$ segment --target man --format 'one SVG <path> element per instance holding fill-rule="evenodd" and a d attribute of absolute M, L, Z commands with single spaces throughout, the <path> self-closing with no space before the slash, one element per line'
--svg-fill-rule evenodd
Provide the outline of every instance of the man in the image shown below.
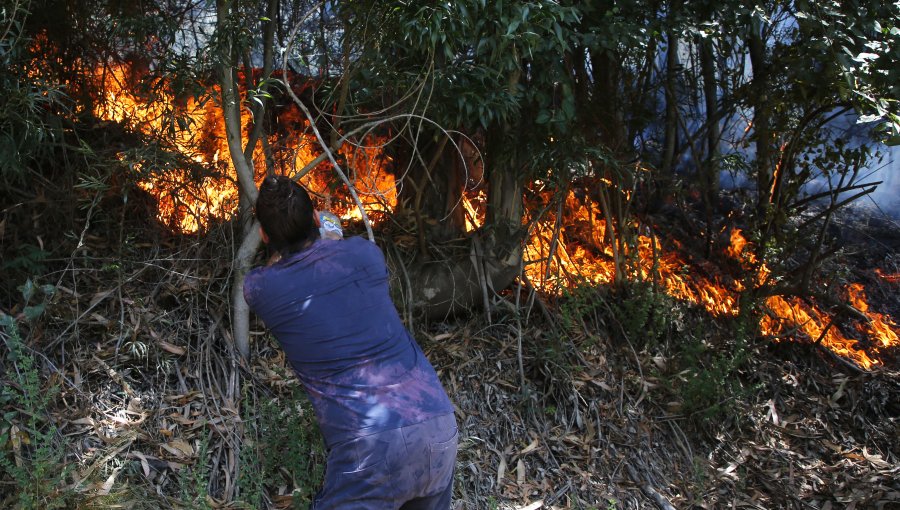
<path fill-rule="evenodd" d="M 449 509 L 458 435 L 452 404 L 427 359 L 401 321 L 389 294 L 387 266 L 378 246 L 360 237 L 338 240 L 319 238 L 318 217 L 306 190 L 288 177 L 268 177 L 261 184 L 256 209 L 263 239 L 276 254 L 267 266 L 252 270 L 245 278 L 244 294 L 248 304 L 274 334 L 311 399 L 328 451 L 324 486 L 315 499 L 312 509 Z"/>

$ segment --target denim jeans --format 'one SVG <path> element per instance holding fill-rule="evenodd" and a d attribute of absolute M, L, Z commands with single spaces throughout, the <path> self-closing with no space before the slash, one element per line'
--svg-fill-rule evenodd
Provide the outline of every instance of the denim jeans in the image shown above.
<path fill-rule="evenodd" d="M 413 425 L 376 433 L 335 445 L 328 454 L 324 485 L 311 507 L 315 510 L 399 510 L 448 510 L 452 494 L 453 476 L 457 452 L 458 432 L 454 416 L 447 414 Z"/>

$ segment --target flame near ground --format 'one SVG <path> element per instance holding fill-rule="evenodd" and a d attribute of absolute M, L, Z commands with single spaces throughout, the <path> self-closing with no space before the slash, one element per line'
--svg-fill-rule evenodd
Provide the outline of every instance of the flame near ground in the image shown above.
<path fill-rule="evenodd" d="M 174 149 L 201 166 L 222 168 L 220 173 L 197 178 L 188 171 L 179 169 L 148 173 L 139 186 L 157 198 L 160 221 L 183 234 L 202 231 L 213 222 L 226 220 L 237 209 L 238 193 L 232 174 L 221 114 L 214 101 L 199 102 L 192 98 L 180 101 L 170 96 L 150 102 L 127 85 L 136 81 L 127 67 L 120 66 L 98 72 L 97 78 L 106 94 L 93 111 L 98 118 L 122 123 L 146 134 L 171 129 Z M 552 212 L 534 223 L 524 251 L 527 276 L 537 289 L 554 294 L 577 283 L 608 284 L 615 278 L 612 248 L 606 240 L 606 224 L 598 204 L 579 199 L 571 189 L 565 197 L 562 209 L 564 221 L 557 222 Z M 899 346 L 898 325 L 887 315 L 870 310 L 862 283 L 848 284 L 842 293 L 850 305 L 868 320 L 855 322 L 856 333 L 868 341 L 865 349 L 858 347 L 859 341 L 844 334 L 838 322 L 842 319 L 800 298 L 768 297 L 759 330 L 777 341 L 796 339 L 817 343 L 867 369 L 882 364 L 878 354 L 886 348 Z M 665 250 L 659 240 L 646 233 L 637 235 L 637 263 L 630 277 L 659 283 L 671 297 L 701 306 L 715 317 L 737 316 L 743 282 L 720 279 L 683 260 L 674 250 Z M 398 199 L 395 178 L 384 169 L 385 162 L 380 140 L 371 137 L 356 144 L 347 144 L 340 150 L 367 211 L 376 221 L 392 211 Z M 301 182 L 320 199 L 320 203 L 338 213 L 345 220 L 362 218 L 360 212 L 351 205 L 345 193 L 335 188 L 332 169 L 325 163 L 302 178 Z M 314 138 L 298 129 L 295 134 L 270 141 L 279 166 L 287 173 L 296 172 L 316 157 Z M 467 230 L 475 230 L 484 218 L 484 190 L 470 193 L 461 205 L 466 208 Z M 734 230 L 726 253 L 739 262 L 751 262 L 746 240 L 739 230 Z M 260 147 L 253 156 L 258 181 L 264 175 L 265 157 Z M 172 127 L 172 111 L 161 105 L 177 105 L 183 121 Z M 306 119 L 283 117 L 278 120 L 306 127 Z M 877 274 L 888 284 L 898 284 L 898 275 Z M 765 265 L 761 265 L 757 277 L 761 282 L 767 275 Z M 244 116 L 246 136 L 249 115 Z"/>

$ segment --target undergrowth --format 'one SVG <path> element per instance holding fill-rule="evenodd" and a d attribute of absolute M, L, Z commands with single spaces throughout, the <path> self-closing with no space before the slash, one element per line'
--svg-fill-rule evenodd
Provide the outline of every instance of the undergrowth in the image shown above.
<path fill-rule="evenodd" d="M 577 332 L 593 335 L 602 327 L 615 338 L 623 338 L 633 344 L 635 348 L 653 347 L 662 343 L 671 336 L 678 305 L 673 299 L 646 282 L 628 282 L 620 289 L 611 293 L 606 286 L 601 286 L 587 282 L 582 283 L 564 291 L 560 301 L 559 312 L 560 322 L 567 333 L 571 334 Z"/>
<path fill-rule="evenodd" d="M 596 338 L 603 330 L 613 339 L 624 340 L 623 347 L 645 359 L 659 355 L 670 360 L 664 370 L 649 362 L 652 373 L 668 382 L 667 387 L 674 399 L 680 402 L 680 413 L 702 422 L 721 417 L 730 411 L 740 398 L 754 390 L 744 383 L 741 372 L 752 355 L 752 344 L 756 331 L 753 314 L 745 310 L 724 325 L 719 320 L 702 313 L 687 313 L 691 306 L 682 304 L 647 282 L 628 282 L 616 292 L 585 282 L 573 288 L 565 290 L 558 309 L 563 335 Z M 548 350 L 561 349 L 562 345 L 547 345 Z"/>
<path fill-rule="evenodd" d="M 0 506 L 7 508 L 66 508 L 72 503 L 73 491 L 67 482 L 71 468 L 66 465 L 64 447 L 60 440 L 57 428 L 48 412 L 51 403 L 59 393 L 55 386 L 44 387 L 36 360 L 23 342 L 17 322 L 11 316 L 0 315 L 0 327 L 4 332 L 3 337 L 8 351 L 2 367 L 4 383 L 0 391 L 0 407 L 2 411 L 0 418 L 0 478 L 3 482 L 0 492 Z"/>
<path fill-rule="evenodd" d="M 706 338 L 700 337 L 691 338 L 680 345 L 677 355 L 677 366 L 681 369 L 670 380 L 672 387 L 682 400 L 682 412 L 691 417 L 704 421 L 720 418 L 730 412 L 738 401 L 753 390 L 744 383 L 740 373 L 750 358 L 752 337 L 748 329 L 748 321 L 738 318 L 733 325 L 733 337 L 715 345 Z"/>
<path fill-rule="evenodd" d="M 287 490 L 281 497 L 289 496 L 292 509 L 307 509 L 324 478 L 325 452 L 324 445 L 310 402 L 300 387 L 295 385 L 283 394 L 254 399 L 249 387 L 244 388 L 244 405 L 242 413 L 245 426 L 245 441 L 241 450 L 241 469 L 238 482 L 241 488 L 241 498 L 246 508 L 261 508 L 263 497 Z"/>

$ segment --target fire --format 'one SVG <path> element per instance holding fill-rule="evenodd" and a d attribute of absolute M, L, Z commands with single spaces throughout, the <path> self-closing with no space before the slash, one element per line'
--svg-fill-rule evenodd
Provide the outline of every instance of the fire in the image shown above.
<path fill-rule="evenodd" d="M 608 240 L 607 223 L 602 214 L 599 203 L 576 197 L 575 191 L 568 191 L 564 208 L 568 217 L 557 226 L 556 216 L 548 213 L 549 220 L 535 222 L 529 242 L 525 246 L 525 273 L 535 286 L 547 292 L 560 292 L 572 282 L 585 281 L 595 284 L 608 284 L 614 281 L 616 270 L 613 250 Z M 666 252 L 658 238 L 647 233 L 637 234 L 637 252 L 620 254 L 633 260 L 628 278 L 657 282 L 671 297 L 701 305 L 713 316 L 732 316 L 738 313 L 737 301 L 738 289 L 735 282 L 730 287 L 714 277 L 703 273 L 695 266 L 684 261 L 674 251 Z M 632 228 L 638 232 L 641 226 L 633 223 Z"/>
<path fill-rule="evenodd" d="M 237 207 L 237 188 L 223 175 L 229 175 L 230 163 L 227 157 L 227 145 L 223 136 L 217 138 L 209 135 L 224 133 L 224 125 L 219 112 L 212 102 L 200 103 L 193 98 L 178 100 L 162 87 L 156 87 L 158 97 L 151 99 L 148 94 L 140 93 L 143 76 L 131 66 L 119 65 L 95 70 L 95 78 L 105 95 L 95 105 L 93 113 L 99 118 L 120 123 L 134 130 L 148 135 L 167 132 L 173 145 L 172 150 L 203 167 L 224 167 L 219 176 L 206 176 L 199 179 L 187 168 L 167 168 L 148 173 L 147 177 L 139 183 L 140 187 L 158 199 L 160 221 L 182 232 L 195 232 L 208 226 L 210 219 L 228 217 Z M 133 169 L 140 173 L 146 170 L 138 162 Z M 154 87 L 153 83 L 142 86 Z M 177 121 L 175 114 L 183 120 Z"/>
<path fill-rule="evenodd" d="M 824 312 L 813 304 L 796 297 L 769 296 L 764 303 L 769 312 L 761 319 L 760 328 L 763 334 L 779 339 L 805 337 L 812 342 L 819 343 L 832 351 L 854 361 L 867 370 L 881 362 L 869 356 L 868 351 L 857 347 L 858 341 L 845 335 L 836 324 L 841 318 L 837 313 L 831 314 Z M 889 316 L 869 311 L 862 284 L 855 283 L 847 286 L 844 293 L 851 305 L 867 318 L 866 324 L 856 326 L 857 331 L 881 347 L 900 346 L 896 331 L 897 325 L 892 323 Z M 731 244 L 725 252 L 731 257 L 754 265 L 757 260 L 751 250 L 744 250 L 749 244 L 738 229 L 731 231 Z M 757 283 L 762 284 L 770 272 L 764 264 L 760 264 Z M 873 346 L 871 350 L 874 354 L 879 352 L 879 346 Z M 745 265 L 746 270 L 753 266 Z"/>
<path fill-rule="evenodd" d="M 850 303 L 857 309 L 868 317 L 869 321 L 865 324 L 859 326 L 860 331 L 868 335 L 869 338 L 874 339 L 880 342 L 882 347 L 887 347 L 900 345 L 900 341 L 896 332 L 897 324 L 893 323 L 890 317 L 870 310 L 866 300 L 865 291 L 862 285 L 858 283 L 854 283 L 847 286 L 846 291 Z"/>
<path fill-rule="evenodd" d="M 872 344 L 866 351 L 857 347 L 859 341 L 848 337 L 840 330 L 836 323 L 839 318 L 836 314 L 829 315 L 796 297 L 787 300 L 779 295 L 767 298 L 766 304 L 772 313 L 764 317 L 761 324 L 763 333 L 778 338 L 802 336 L 813 342 L 820 343 L 834 352 L 854 361 L 862 367 L 869 369 L 882 362 L 868 355 L 869 351 L 875 355 L 885 348 L 900 345 L 900 340 L 897 333 L 898 325 L 892 322 L 891 317 L 869 310 L 862 284 L 854 283 L 845 287 L 845 292 L 850 302 L 867 320 L 855 326 L 857 331 Z"/>
<path fill-rule="evenodd" d="M 142 83 L 143 78 L 132 66 L 120 65 L 97 71 L 95 78 L 105 93 L 92 112 L 99 118 L 120 123 L 144 134 L 169 132 L 173 150 L 197 163 L 199 168 L 219 168 L 213 175 L 199 175 L 189 169 L 158 169 L 145 177 L 139 184 L 141 188 L 155 196 L 159 207 L 159 220 L 180 232 L 191 233 L 207 228 L 211 221 L 222 221 L 231 216 L 238 208 L 238 191 L 234 179 L 227 177 L 234 174 L 225 137 L 225 129 L 221 114 L 214 101 L 198 101 L 194 98 L 175 98 L 162 87 L 156 87 L 155 98 L 140 93 L 138 83 L 152 87 L 158 84 Z M 337 152 L 342 156 L 363 204 L 369 214 L 390 211 L 396 205 L 397 191 L 393 176 L 382 170 L 384 165 L 380 139 L 369 135 L 366 139 L 347 142 Z M 329 164 L 322 164 L 300 180 L 304 185 L 344 219 L 361 218 L 360 212 L 340 188 L 334 186 L 334 174 Z M 315 138 L 301 130 L 280 138 L 273 135 L 269 143 L 281 153 L 278 172 L 290 174 L 303 168 L 319 154 Z M 256 148 L 253 159 L 257 183 L 264 177 L 265 159 L 261 146 Z M 286 111 L 281 120 L 302 128 L 309 124 L 295 111 Z M 250 115 L 243 115 L 244 133 L 249 133 Z M 135 171 L 146 170 L 135 164 Z"/>
<path fill-rule="evenodd" d="M 487 197 L 484 189 L 480 189 L 473 193 L 467 194 L 462 197 L 461 204 L 465 211 L 465 226 L 466 232 L 472 232 L 476 230 L 484 223 L 486 207 L 486 201 Z"/>
<path fill-rule="evenodd" d="M 553 205 L 553 194 L 539 180 L 531 185 L 529 211 L 543 211 L 544 217 L 527 219 L 531 234 L 524 247 L 525 273 L 536 288 L 551 294 L 580 283 L 607 284 L 615 280 L 617 270 L 625 271 L 624 278 L 651 282 L 675 298 L 701 306 L 715 317 L 736 316 L 739 309 L 738 300 L 746 284 L 691 261 L 681 253 L 681 246 L 672 240 L 665 245 L 650 230 L 637 223 L 623 227 L 631 230 L 634 248 L 613 248 L 611 232 L 598 202 L 583 190 L 602 185 L 616 193 L 612 183 L 599 178 L 578 192 L 569 188 L 559 209 Z M 148 134 L 169 131 L 174 150 L 202 168 L 214 168 L 220 171 L 198 178 L 189 168 L 150 172 L 139 185 L 158 199 L 160 220 L 181 232 L 195 232 L 207 228 L 211 222 L 227 219 L 237 209 L 238 195 L 234 180 L 222 120 L 214 101 L 199 102 L 192 98 L 181 100 L 159 91 L 154 102 L 137 91 L 141 77 L 125 65 L 97 72 L 96 78 L 106 92 L 93 113 L 100 118 L 125 124 L 136 131 Z M 769 297 L 760 326 L 763 333 L 776 339 L 801 338 L 820 344 L 868 369 L 881 363 L 873 357 L 885 348 L 899 345 L 897 326 L 889 316 L 870 311 L 862 285 L 852 284 L 845 289 L 846 298 L 867 320 L 856 326 L 856 333 L 870 340 L 866 350 L 859 348 L 858 340 L 844 336 L 839 323 L 846 318 L 820 309 L 812 303 L 797 298 Z M 376 222 L 394 209 L 397 202 L 397 184 L 386 168 L 389 162 L 383 150 L 384 140 L 370 136 L 346 144 L 338 151 L 340 159 L 358 191 L 365 208 Z M 301 129 L 308 124 L 295 109 L 279 112 L 279 122 L 299 127 L 296 132 L 274 136 L 268 141 L 280 173 L 296 173 L 320 153 L 316 141 Z M 330 209 L 345 219 L 359 219 L 362 215 L 346 195 L 330 164 L 321 164 L 300 180 L 320 201 L 320 205 Z M 764 285 L 771 271 L 759 261 L 740 230 L 734 229 L 725 253 L 747 271 L 755 271 L 755 285 Z M 484 223 L 486 196 L 483 188 L 467 191 L 460 205 L 465 209 L 466 231 L 474 231 Z M 260 147 L 253 156 L 258 181 L 264 175 L 265 159 Z M 896 283 L 900 275 L 877 272 L 882 279 Z M 175 111 L 183 119 L 181 123 L 173 122 Z"/>
<path fill-rule="evenodd" d="M 535 223 L 533 234 L 525 249 L 527 275 L 536 286 L 548 292 L 559 291 L 566 286 L 565 280 L 575 278 L 599 284 L 613 282 L 615 272 L 611 249 L 606 239 L 606 226 L 597 204 L 587 205 L 569 192 L 564 207 L 570 214 L 566 222 L 558 228 L 554 218 Z M 765 302 L 766 313 L 759 322 L 762 333 L 777 339 L 804 339 L 821 345 L 867 369 L 881 363 L 876 357 L 885 347 L 900 346 L 897 333 L 898 327 L 889 316 L 871 311 L 861 284 L 850 284 L 845 291 L 846 298 L 867 320 L 855 326 L 857 333 L 873 345 L 862 350 L 859 341 L 844 334 L 838 324 L 844 317 L 825 311 L 797 297 L 770 296 Z M 739 313 L 738 298 L 745 285 L 739 281 L 702 273 L 697 266 L 684 260 L 675 249 L 666 252 L 658 239 L 643 234 L 638 236 L 638 271 L 629 277 L 659 282 L 666 293 L 675 298 L 702 306 L 712 315 L 718 317 L 735 316 Z M 751 245 L 738 228 L 730 233 L 730 244 L 725 251 L 726 255 L 740 263 L 745 270 L 756 268 L 755 283 L 762 286 L 767 280 L 771 269 L 760 263 L 752 250 L 745 249 Z"/>
<path fill-rule="evenodd" d="M 875 271 L 878 276 L 888 282 L 893 283 L 900 283 L 900 273 L 889 274 L 885 274 L 881 269 L 876 269 Z"/>

